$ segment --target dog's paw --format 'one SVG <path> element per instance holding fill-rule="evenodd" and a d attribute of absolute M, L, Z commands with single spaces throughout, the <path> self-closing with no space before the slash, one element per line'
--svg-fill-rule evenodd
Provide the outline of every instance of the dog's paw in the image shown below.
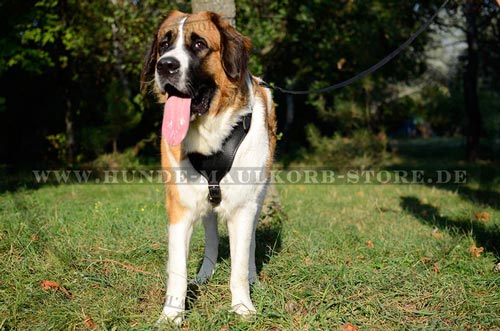
<path fill-rule="evenodd" d="M 184 309 L 181 309 L 169 307 L 165 307 L 155 325 L 156 328 L 158 328 L 165 325 L 174 325 L 179 326 L 182 324 L 184 317 Z"/>
<path fill-rule="evenodd" d="M 233 305 L 231 311 L 235 313 L 245 320 L 252 320 L 256 315 L 256 311 L 253 305 L 252 304 L 246 305 L 242 303 L 238 303 L 240 304 Z"/>
<path fill-rule="evenodd" d="M 205 284 L 209 281 L 212 276 L 214 272 L 214 270 L 205 270 L 202 268 L 197 275 L 196 278 L 195 282 L 200 285 Z"/>
<path fill-rule="evenodd" d="M 255 272 L 250 271 L 249 278 L 249 284 L 252 285 L 257 284 L 259 283 L 259 279 L 257 273 Z"/>
<path fill-rule="evenodd" d="M 204 284 L 208 282 L 211 278 L 215 272 L 215 265 L 212 261 L 205 258 L 196 278 L 196 282 L 199 284 Z"/>

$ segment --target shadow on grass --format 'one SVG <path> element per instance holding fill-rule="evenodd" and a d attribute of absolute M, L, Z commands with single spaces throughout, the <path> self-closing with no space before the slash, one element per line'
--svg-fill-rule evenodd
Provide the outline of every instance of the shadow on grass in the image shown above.
<path fill-rule="evenodd" d="M 262 212 L 256 231 L 256 244 L 255 259 L 258 276 L 260 274 L 264 265 L 269 262 L 270 258 L 281 251 L 282 243 L 282 222 L 286 219 L 286 215 L 278 205 L 274 202 L 270 202 L 267 209 Z M 218 262 L 225 260 L 230 259 L 230 244 L 228 235 L 224 235 L 219 237 L 219 247 Z M 186 300 L 186 311 L 192 308 L 200 293 L 200 285 L 191 282 L 188 286 L 188 294 Z M 199 270 L 203 262 L 201 260 L 197 270 Z"/>
<path fill-rule="evenodd" d="M 484 205 L 495 209 L 500 210 L 500 193 L 489 188 L 490 187 L 483 188 L 481 187 L 477 189 L 472 188 L 465 186 L 450 186 L 443 185 L 439 186 L 434 186 L 439 189 L 443 189 L 451 191 L 456 192 L 463 198 L 468 200 L 474 203 Z"/>
<path fill-rule="evenodd" d="M 439 215 L 439 209 L 429 204 L 422 203 L 418 198 L 411 196 L 404 196 L 399 199 L 401 199 L 400 204 L 404 211 L 412 214 L 420 221 L 425 224 L 433 225 L 441 229 L 456 231 L 460 233 L 464 233 L 471 234 L 479 245 L 484 247 L 486 250 L 495 254 L 497 258 L 500 258 L 500 228 L 497 226 L 486 226 L 485 224 L 469 219 L 464 218 L 460 219 L 452 219 L 448 217 Z"/>
<path fill-rule="evenodd" d="M 425 174 L 423 184 L 440 190 L 455 192 L 464 199 L 476 204 L 487 206 L 495 209 L 500 210 L 500 192 L 498 188 L 500 184 L 500 168 L 498 163 L 482 164 L 461 163 L 457 162 L 435 163 L 429 161 L 428 163 L 414 162 L 407 162 L 386 167 L 385 169 L 391 171 L 402 170 L 410 173 L 418 170 Z M 466 183 L 453 183 L 457 179 L 454 175 L 458 171 L 466 173 Z M 454 176 L 448 177 L 452 180 L 439 183 L 438 172 L 449 174 Z"/>

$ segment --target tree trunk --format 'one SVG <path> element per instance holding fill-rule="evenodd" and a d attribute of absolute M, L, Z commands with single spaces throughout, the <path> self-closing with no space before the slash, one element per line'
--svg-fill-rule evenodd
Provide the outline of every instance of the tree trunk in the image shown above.
<path fill-rule="evenodd" d="M 71 98 L 71 88 L 67 86 L 71 83 L 70 74 L 71 76 L 70 67 L 58 67 L 58 78 L 59 76 L 61 86 L 65 86 L 63 90 L 66 109 L 64 115 L 66 140 L 65 147 L 65 161 L 66 165 L 73 165 L 74 161 L 75 138 L 74 129 L 74 125 L 73 106 Z M 65 28 L 68 26 L 68 4 L 67 0 L 58 0 L 58 8 L 62 23 Z M 66 53 L 65 47 L 60 40 L 58 44 L 58 51 L 65 55 Z"/>
<path fill-rule="evenodd" d="M 466 159 L 469 161 L 475 161 L 479 155 L 480 139 L 482 128 L 482 120 L 479 107 L 478 94 L 478 68 L 479 64 L 478 45 L 478 38 L 477 19 L 481 5 L 475 1 L 469 0 L 464 4 L 464 13 L 466 20 L 466 32 L 468 49 L 467 50 L 467 62 L 464 74 L 464 93 L 466 124 Z"/>
<path fill-rule="evenodd" d="M 72 108 L 69 90 L 65 95 L 66 101 L 65 123 L 66 131 L 66 147 L 65 145 L 66 153 L 66 159 L 65 161 L 67 165 L 72 165 L 74 162 L 74 145 L 75 141 L 74 134 L 73 119 L 72 112 Z"/>
<path fill-rule="evenodd" d="M 117 154 L 118 152 L 118 148 L 117 137 L 114 137 L 112 140 L 112 142 L 113 154 Z"/>
<path fill-rule="evenodd" d="M 212 11 L 217 13 L 224 17 L 231 25 L 235 26 L 235 19 L 236 13 L 235 0 L 194 0 L 190 3 L 192 3 L 192 12 L 197 13 L 203 11 Z"/>

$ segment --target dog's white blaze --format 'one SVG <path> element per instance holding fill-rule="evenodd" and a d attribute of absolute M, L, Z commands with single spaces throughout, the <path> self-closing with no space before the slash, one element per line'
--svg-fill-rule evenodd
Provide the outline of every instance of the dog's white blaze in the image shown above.
<path fill-rule="evenodd" d="M 163 58 L 170 57 L 177 59 L 180 63 L 180 67 L 179 71 L 180 75 L 177 85 L 176 83 L 174 87 L 183 93 L 187 93 L 187 89 L 186 80 L 187 72 L 189 65 L 189 57 L 184 46 L 185 45 L 184 38 L 184 27 L 187 17 L 184 17 L 179 23 L 178 31 L 178 36 L 173 49 L 165 53 L 161 56 L 159 60 Z M 155 79 L 158 86 L 161 86 L 161 81 L 157 71 L 155 73 Z"/>

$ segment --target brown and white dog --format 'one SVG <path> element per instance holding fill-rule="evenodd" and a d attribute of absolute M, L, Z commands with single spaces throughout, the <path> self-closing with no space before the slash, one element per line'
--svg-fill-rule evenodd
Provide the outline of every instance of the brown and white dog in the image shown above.
<path fill-rule="evenodd" d="M 270 91 L 259 85 L 260 80 L 250 75 L 248 68 L 250 45 L 248 40 L 218 15 L 210 12 L 191 14 L 173 11 L 161 22 L 144 64 L 142 81 L 154 80 L 154 89 L 160 101 L 165 102 L 161 149 L 162 168 L 172 171 L 180 168 L 188 174 L 181 181 L 177 176 L 169 177 L 166 186 L 166 202 L 169 222 L 168 231 L 168 275 L 166 300 L 159 322 L 173 321 L 178 324 L 182 321 L 187 291 L 187 258 L 193 226 L 198 219 L 203 219 L 206 241 L 204 259 L 197 277 L 197 282 L 204 283 L 212 276 L 217 259 L 219 242 L 217 216 L 227 221 L 230 243 L 231 267 L 230 289 L 232 294 L 232 311 L 245 317 L 256 312 L 250 297 L 249 285 L 256 280 L 255 251 L 255 230 L 265 195 L 276 142 L 276 125 L 273 102 Z M 247 167 L 265 174 L 265 180 L 253 183 L 228 183 L 224 178 L 220 184 L 221 200 L 216 206 L 207 200 L 208 190 L 207 182 L 194 168 L 187 155 L 192 152 L 208 156 L 218 152 L 237 124 L 243 117 L 252 112 L 250 129 L 237 150 L 229 176 L 237 169 Z"/>

